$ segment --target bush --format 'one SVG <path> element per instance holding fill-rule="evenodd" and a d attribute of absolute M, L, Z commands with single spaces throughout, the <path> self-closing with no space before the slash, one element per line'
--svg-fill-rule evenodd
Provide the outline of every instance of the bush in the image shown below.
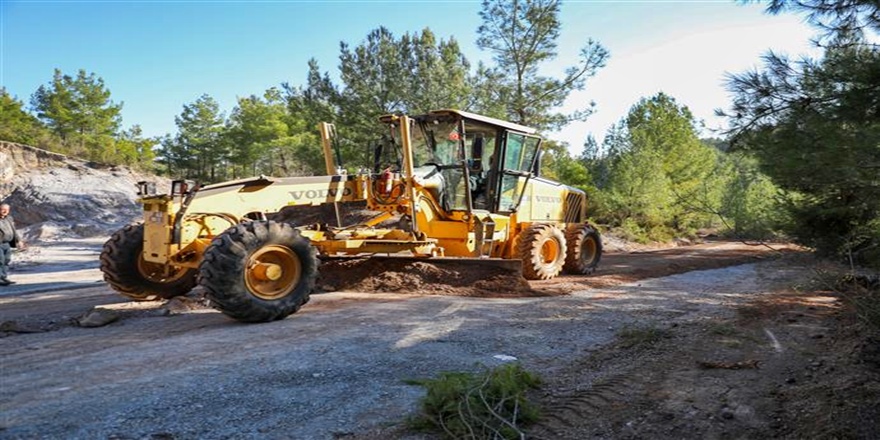
<path fill-rule="evenodd" d="M 635 242 L 645 244 L 651 241 L 648 232 L 639 223 L 632 219 L 628 218 L 623 221 L 619 227 L 614 229 L 614 234 L 627 241 Z"/>
<path fill-rule="evenodd" d="M 790 207 L 792 217 L 798 220 L 791 226 L 790 233 L 798 242 L 815 249 L 819 255 L 834 258 L 853 266 L 864 266 L 880 270 L 880 219 L 873 208 L 858 205 L 852 206 L 844 200 L 820 200 L 814 198 Z"/>
<path fill-rule="evenodd" d="M 535 422 L 539 415 L 537 408 L 526 400 L 525 392 L 541 385 L 538 376 L 525 370 L 516 362 L 477 373 L 453 372 L 444 372 L 436 379 L 415 380 L 408 382 L 426 387 L 427 392 L 421 403 L 421 413 L 410 420 L 410 426 L 417 430 L 442 432 L 447 439 L 512 439 L 522 437 L 521 426 Z"/>
<path fill-rule="evenodd" d="M 874 276 L 848 274 L 839 277 L 835 285 L 835 290 L 841 294 L 852 307 L 861 322 L 867 326 L 875 333 L 880 334 L 880 277 Z"/>

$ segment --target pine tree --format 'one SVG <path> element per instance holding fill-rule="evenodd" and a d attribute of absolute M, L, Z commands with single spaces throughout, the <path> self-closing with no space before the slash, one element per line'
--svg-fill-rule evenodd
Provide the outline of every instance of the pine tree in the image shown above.
<path fill-rule="evenodd" d="M 5 88 L 0 87 L 0 140 L 38 146 L 48 134 L 43 126 L 38 119 L 24 110 L 24 104 L 9 94 Z"/>
<path fill-rule="evenodd" d="M 195 178 L 203 182 L 215 182 L 225 177 L 225 166 L 229 156 L 227 145 L 223 140 L 222 134 L 225 120 L 224 115 L 220 112 L 218 103 L 207 94 L 203 94 L 195 102 L 184 105 L 182 113 L 174 118 L 178 129 L 178 134 L 172 146 L 186 150 L 185 154 L 176 155 L 180 162 L 173 164 L 173 168 L 180 170 L 186 170 L 185 177 Z"/>
<path fill-rule="evenodd" d="M 617 225 L 635 227 L 652 239 L 666 239 L 679 232 L 688 233 L 699 227 L 709 224 L 718 208 L 723 182 L 714 178 L 712 174 L 718 159 L 716 151 L 701 142 L 696 133 L 694 119 L 687 107 L 681 106 L 670 96 L 661 93 L 649 99 L 643 99 L 632 107 L 627 117 L 606 136 L 607 155 L 603 160 L 605 164 L 595 168 L 608 170 L 607 180 L 603 179 L 603 186 L 606 190 L 608 213 Z"/>
<path fill-rule="evenodd" d="M 791 195 L 788 206 L 793 223 L 788 231 L 802 243 L 815 248 L 822 254 L 844 256 L 850 261 L 880 266 L 880 152 L 880 51 L 874 42 L 880 31 L 880 5 L 873 1 L 829 2 L 825 0 L 788 1 L 777 0 L 770 3 L 769 12 L 776 13 L 791 10 L 806 13 L 810 22 L 818 26 L 822 32 L 817 39 L 825 50 L 822 59 L 792 59 L 780 54 L 770 53 L 765 56 L 763 69 L 730 76 L 727 87 L 733 96 L 732 106 L 726 113 L 732 126 L 733 148 L 750 152 L 759 159 L 762 170 Z"/>
<path fill-rule="evenodd" d="M 105 86 L 103 79 L 92 73 L 86 74 L 85 70 L 79 70 L 76 77 L 63 74 L 56 68 L 52 82 L 48 85 L 43 85 L 32 95 L 31 104 L 38 116 L 61 141 L 67 153 L 99 161 L 107 161 L 113 158 L 115 137 L 120 125 L 122 104 L 116 104 L 110 99 L 111 93 Z"/>
<path fill-rule="evenodd" d="M 492 73 L 501 80 L 483 85 L 502 89 L 506 111 L 505 119 L 541 129 L 555 129 L 573 120 L 585 119 L 591 111 L 587 109 L 570 114 L 552 113 L 553 109 L 559 107 L 573 90 L 582 90 L 587 78 L 594 75 L 598 69 L 604 66 L 609 55 L 607 50 L 594 40 L 588 40 L 580 52 L 580 59 L 577 65 L 567 68 L 563 78 L 546 77 L 539 74 L 539 66 L 557 57 L 557 42 L 560 32 L 559 14 L 561 2 L 557 0 L 483 0 L 480 15 L 482 23 L 478 30 L 478 46 L 493 53 L 496 65 Z"/>

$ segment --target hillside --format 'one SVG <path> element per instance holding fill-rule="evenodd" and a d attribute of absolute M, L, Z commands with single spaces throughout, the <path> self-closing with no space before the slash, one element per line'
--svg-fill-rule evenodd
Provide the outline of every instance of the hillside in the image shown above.
<path fill-rule="evenodd" d="M 25 145 L 0 141 L 0 199 L 11 205 L 12 213 L 21 232 L 29 243 L 62 239 L 106 236 L 128 223 L 137 220 L 140 215 L 140 208 L 136 201 L 136 182 L 144 180 L 156 181 L 161 188 L 164 179 L 134 171 L 125 167 L 111 166 L 81 160 Z"/>

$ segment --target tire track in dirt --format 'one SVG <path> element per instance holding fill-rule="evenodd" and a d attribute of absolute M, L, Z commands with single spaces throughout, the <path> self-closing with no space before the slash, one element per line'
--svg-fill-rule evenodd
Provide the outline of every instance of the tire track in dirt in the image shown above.
<path fill-rule="evenodd" d="M 556 428 L 560 425 L 570 428 L 577 426 L 581 420 L 599 417 L 606 411 L 610 411 L 621 405 L 625 405 L 626 396 L 635 392 L 642 386 L 635 381 L 631 375 L 624 374 L 608 378 L 596 383 L 591 384 L 588 388 L 553 397 L 551 404 L 542 409 L 542 418 L 540 422 L 529 429 L 529 435 L 537 440 L 552 440 L 564 438 L 565 434 Z"/>

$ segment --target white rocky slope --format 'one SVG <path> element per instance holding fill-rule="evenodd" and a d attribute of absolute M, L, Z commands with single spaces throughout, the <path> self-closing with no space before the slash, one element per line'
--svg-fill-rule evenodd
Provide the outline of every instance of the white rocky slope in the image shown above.
<path fill-rule="evenodd" d="M 0 141 L 0 200 L 10 204 L 18 227 L 29 243 L 58 240 L 107 236 L 117 229 L 141 217 L 140 205 L 136 203 L 137 194 L 136 183 L 142 180 L 158 181 L 155 176 L 145 175 L 124 167 L 111 166 L 87 162 L 28 146 Z"/>
<path fill-rule="evenodd" d="M 113 232 L 130 223 L 138 221 L 142 215 L 137 199 L 136 182 L 144 180 L 155 181 L 159 188 L 168 188 L 165 180 L 128 169 L 87 162 L 25 145 L 0 141 L 0 200 L 11 205 L 12 213 L 20 232 L 29 246 L 26 250 L 17 249 L 12 258 L 11 278 L 18 284 L 0 289 L 0 295 L 36 292 L 59 288 L 91 285 L 102 280 L 98 261 L 103 243 Z"/>

